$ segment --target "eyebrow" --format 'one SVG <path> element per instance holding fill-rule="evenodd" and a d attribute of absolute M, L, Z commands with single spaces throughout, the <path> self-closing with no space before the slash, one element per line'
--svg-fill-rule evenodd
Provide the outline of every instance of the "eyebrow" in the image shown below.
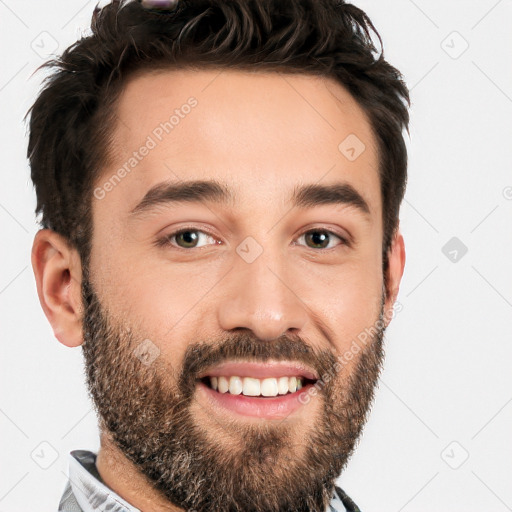
<path fill-rule="evenodd" d="M 235 198 L 234 193 L 227 187 L 215 180 L 196 180 L 174 183 L 163 182 L 154 186 L 148 191 L 140 202 L 131 210 L 130 215 L 137 215 L 149 211 L 162 204 L 178 202 L 189 202 L 194 203 L 206 201 L 222 204 L 232 203 Z"/>
<path fill-rule="evenodd" d="M 321 205 L 340 204 L 354 207 L 362 213 L 368 216 L 370 215 L 370 209 L 368 203 L 356 189 L 351 185 L 347 183 L 338 183 L 330 185 L 326 185 L 312 184 L 295 188 L 291 201 L 294 207 L 305 208 Z"/>
<path fill-rule="evenodd" d="M 146 193 L 142 199 L 130 212 L 130 216 L 136 216 L 154 209 L 160 205 L 179 202 L 197 203 L 207 201 L 219 204 L 233 204 L 236 200 L 236 194 L 227 186 L 215 180 L 194 180 L 175 183 L 162 182 L 154 186 Z M 365 215 L 370 215 L 370 209 L 367 202 L 353 186 L 347 183 L 337 183 L 329 185 L 311 184 L 295 187 L 290 200 L 292 206 L 303 209 L 321 205 L 340 204 L 354 207 Z"/>

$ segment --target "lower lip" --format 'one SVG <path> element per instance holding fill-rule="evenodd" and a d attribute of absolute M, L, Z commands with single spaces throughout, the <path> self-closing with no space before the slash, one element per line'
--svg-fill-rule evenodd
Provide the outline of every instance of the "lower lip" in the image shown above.
<path fill-rule="evenodd" d="M 235 395 L 228 393 L 221 393 L 211 388 L 199 380 L 197 388 L 199 394 L 204 396 L 213 406 L 228 410 L 244 416 L 257 417 L 267 419 L 283 419 L 287 417 L 310 402 L 312 398 L 308 391 L 314 386 L 311 384 L 307 384 L 296 392 L 274 397 L 250 397 L 242 395 Z"/>

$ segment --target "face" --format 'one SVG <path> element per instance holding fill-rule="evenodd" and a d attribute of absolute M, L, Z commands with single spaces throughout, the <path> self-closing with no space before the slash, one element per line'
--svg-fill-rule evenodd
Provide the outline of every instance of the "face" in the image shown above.
<path fill-rule="evenodd" d="M 118 448 L 170 501 L 183 508 L 199 510 L 325 510 L 335 482 L 349 457 L 365 421 L 382 362 L 382 340 L 389 308 L 382 269 L 382 213 L 376 144 L 367 119 L 352 97 L 339 85 L 327 79 L 300 75 L 203 70 L 184 70 L 141 74 L 131 79 L 119 100 L 112 158 L 95 185 L 92 211 L 94 228 L 90 261 L 83 278 L 85 356 L 89 387 L 104 428 Z M 337 147 L 346 140 L 357 141 L 355 153 Z"/>

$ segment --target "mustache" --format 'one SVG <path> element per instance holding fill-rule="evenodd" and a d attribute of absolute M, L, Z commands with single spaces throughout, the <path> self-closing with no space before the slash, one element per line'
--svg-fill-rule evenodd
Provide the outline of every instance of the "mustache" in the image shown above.
<path fill-rule="evenodd" d="M 292 361 L 313 369 L 320 376 L 334 366 L 336 359 L 333 353 L 329 350 L 320 350 L 314 348 L 297 335 L 284 335 L 273 341 L 263 341 L 248 333 L 238 333 L 220 341 L 214 342 L 202 342 L 190 344 L 185 353 L 179 379 L 179 388 L 187 395 L 193 394 L 198 376 L 206 370 L 225 362 L 239 360 L 264 363 L 270 360 L 277 361 Z"/>

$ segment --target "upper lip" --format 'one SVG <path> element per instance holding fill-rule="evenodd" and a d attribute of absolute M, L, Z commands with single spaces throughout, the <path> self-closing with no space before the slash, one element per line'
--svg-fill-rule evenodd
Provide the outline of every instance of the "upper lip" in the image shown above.
<path fill-rule="evenodd" d="M 232 361 L 220 364 L 204 371 L 199 375 L 199 379 L 206 377 L 232 376 L 262 378 L 277 378 L 285 376 L 289 377 L 294 376 L 314 380 L 318 379 L 315 371 L 300 362 L 284 361 L 266 362 L 262 363 L 241 361 Z"/>

